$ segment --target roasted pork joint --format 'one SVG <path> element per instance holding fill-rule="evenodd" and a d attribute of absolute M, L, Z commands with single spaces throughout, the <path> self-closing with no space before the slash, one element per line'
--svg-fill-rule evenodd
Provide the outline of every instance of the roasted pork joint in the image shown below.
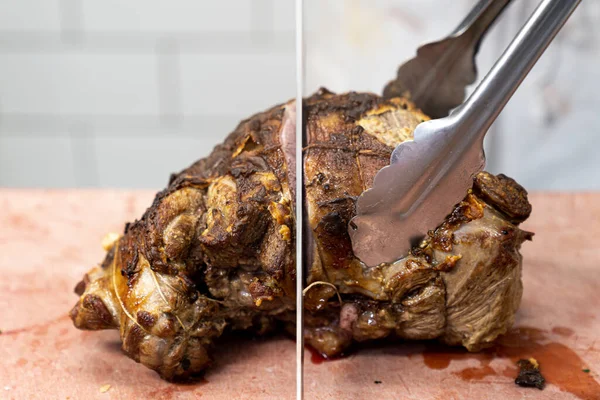
<path fill-rule="evenodd" d="M 226 329 L 252 330 L 261 333 L 271 330 L 278 322 L 294 320 L 295 298 L 294 242 L 295 231 L 287 160 L 284 151 L 290 142 L 288 120 L 294 121 L 293 107 L 281 105 L 245 121 L 208 157 L 200 160 L 180 173 L 172 176 L 168 187 L 157 195 L 152 205 L 138 221 L 126 225 L 123 235 L 115 241 L 102 264 L 92 269 L 77 287 L 80 300 L 70 313 L 76 327 L 83 329 L 119 329 L 124 350 L 131 358 L 155 370 L 165 379 L 184 379 L 200 372 L 210 364 L 209 349 Z"/>
<path fill-rule="evenodd" d="M 395 262 L 370 268 L 353 255 L 347 224 L 354 215 L 356 197 L 371 186 L 375 172 L 387 164 L 394 146 L 412 138 L 412 130 L 427 117 L 405 98 L 384 99 L 373 94 L 354 92 L 338 95 L 322 89 L 304 102 L 306 144 L 302 161 L 304 177 L 295 177 L 295 103 L 282 104 L 241 122 L 233 133 L 207 157 L 171 177 L 168 187 L 159 194 L 140 220 L 126 226 L 122 235 L 108 240 L 106 259 L 87 273 L 76 289 L 81 298 L 70 313 L 76 327 L 83 329 L 119 329 L 125 353 L 170 380 L 187 378 L 202 372 L 210 363 L 210 350 L 227 330 L 247 330 L 263 333 L 282 327 L 292 328 L 295 318 L 295 179 L 303 179 L 306 241 L 305 337 L 308 344 L 326 356 L 340 355 L 353 342 L 388 338 L 437 339 L 475 351 L 489 344 L 511 327 L 522 294 L 520 245 L 533 235 L 518 228 L 532 210 L 525 190 L 512 179 L 483 172 L 476 177 L 469 192 L 409 255 Z"/>

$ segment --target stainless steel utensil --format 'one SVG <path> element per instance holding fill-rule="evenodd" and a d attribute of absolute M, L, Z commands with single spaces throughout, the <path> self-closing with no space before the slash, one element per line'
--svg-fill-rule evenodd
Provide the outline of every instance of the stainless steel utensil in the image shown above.
<path fill-rule="evenodd" d="M 482 170 L 485 164 L 483 141 L 486 132 L 527 74 L 577 6 L 581 0 L 543 0 L 517 35 L 471 96 L 448 117 L 422 123 L 414 130 L 414 140 L 402 143 L 392 152 L 391 165 L 379 171 L 375 178 L 373 187 L 362 194 L 357 201 L 357 215 L 348 225 L 355 255 L 370 266 L 399 259 L 431 229 L 441 222 L 455 204 L 459 202 L 471 186 L 473 176 Z"/>
<path fill-rule="evenodd" d="M 467 16 L 449 36 L 442 40 L 421 46 L 417 51 L 416 57 L 403 64 L 398 70 L 396 79 L 388 83 L 384 89 L 383 96 L 387 98 L 401 96 L 408 91 L 413 102 L 428 115 L 433 118 L 439 118 L 447 116 L 450 110 L 463 103 L 465 96 L 465 88 L 476 80 L 477 74 L 475 58 L 482 40 L 492 24 L 512 0 L 480 0 L 473 8 Z"/>

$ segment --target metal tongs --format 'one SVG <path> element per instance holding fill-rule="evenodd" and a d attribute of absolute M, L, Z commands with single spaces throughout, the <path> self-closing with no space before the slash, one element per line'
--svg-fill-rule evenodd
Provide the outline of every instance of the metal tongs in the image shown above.
<path fill-rule="evenodd" d="M 439 224 L 471 187 L 473 177 L 485 167 L 483 140 L 487 131 L 525 77 L 578 5 L 581 0 L 543 0 L 523 27 L 470 97 L 447 117 L 423 122 L 414 131 L 414 140 L 405 142 L 396 147 L 391 156 L 391 164 L 379 171 L 375 178 L 372 189 L 365 191 L 357 200 L 357 215 L 351 220 L 349 227 L 354 253 L 368 266 L 395 261 L 406 255 L 412 246 L 417 245 L 427 232 Z"/>
<path fill-rule="evenodd" d="M 487 32 L 497 18 L 512 0 L 479 0 L 464 19 L 452 33 L 444 39 L 424 45 L 418 48 L 416 57 L 403 64 L 398 70 L 396 79 L 388 83 L 384 89 L 383 96 L 387 98 L 402 96 L 408 92 L 412 101 L 431 118 L 439 118 L 447 116 L 450 110 L 460 105 L 464 100 L 466 87 L 475 82 L 477 74 L 475 57 Z"/>

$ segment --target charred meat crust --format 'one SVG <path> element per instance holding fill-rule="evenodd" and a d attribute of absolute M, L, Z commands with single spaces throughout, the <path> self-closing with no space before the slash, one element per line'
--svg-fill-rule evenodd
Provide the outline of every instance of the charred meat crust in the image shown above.
<path fill-rule="evenodd" d="M 166 380 L 182 380 L 197 375 L 210 365 L 210 350 L 226 330 L 242 329 L 263 333 L 283 324 L 289 331 L 293 326 L 295 307 L 294 214 L 293 177 L 289 170 L 293 103 L 275 107 L 241 122 L 233 133 L 207 157 L 170 177 L 168 187 L 159 193 L 141 219 L 126 225 L 123 235 L 112 245 L 100 266 L 91 269 L 75 290 L 80 298 L 70 314 L 76 327 L 83 329 L 119 329 L 125 352 L 133 359 L 158 372 Z M 323 88 L 304 102 L 307 142 L 303 158 L 306 215 L 308 283 L 312 285 L 305 297 L 306 311 L 305 334 L 307 342 L 323 355 L 340 355 L 352 342 L 397 337 L 409 339 L 440 339 L 450 344 L 461 344 L 473 351 L 486 345 L 511 326 L 521 295 L 519 245 L 532 235 L 517 228 L 531 211 L 525 190 L 510 178 L 482 173 L 476 177 L 473 188 L 438 227 L 433 227 L 425 241 L 405 258 L 369 269 L 354 256 L 346 226 L 355 213 L 355 199 L 370 186 L 377 171 L 387 164 L 394 145 L 410 138 L 417 124 L 428 118 L 405 98 L 384 99 L 373 94 L 352 92 L 338 96 Z"/>
<path fill-rule="evenodd" d="M 360 288 L 353 294 L 341 293 L 342 305 L 329 289 L 311 289 L 305 298 L 307 342 L 328 358 L 340 355 L 355 341 L 373 340 L 382 338 L 425 339 L 438 338 L 450 345 L 462 345 L 473 351 L 492 344 L 495 338 L 510 328 L 522 294 L 520 279 L 521 258 L 517 251 L 523 241 L 531 238 L 531 234 L 502 219 L 497 210 L 470 193 L 419 248 L 413 249 L 413 254 L 402 260 L 379 268 L 383 277 L 381 281 L 387 296 L 385 301 L 375 301 L 361 294 Z M 352 322 L 349 329 L 341 330 L 335 325 L 341 324 L 342 315 L 341 308 L 352 303 L 368 323 Z"/>
<path fill-rule="evenodd" d="M 253 329 L 266 332 L 278 320 L 289 321 L 295 305 L 294 234 L 293 207 L 283 146 L 279 133 L 285 120 L 285 105 L 280 105 L 240 123 L 234 132 L 206 158 L 170 177 L 168 187 L 157 194 L 152 204 L 140 219 L 126 226 L 123 235 L 110 250 L 101 266 L 90 271 L 76 289 L 81 298 L 70 313 L 75 325 L 83 329 L 119 328 L 124 350 L 131 358 L 155 370 L 165 379 L 173 380 L 191 377 L 203 371 L 210 363 L 209 350 L 225 329 Z"/>
<path fill-rule="evenodd" d="M 334 285 L 342 300 L 342 304 L 330 287 L 322 284 L 311 288 L 305 297 L 307 342 L 324 355 L 330 357 L 340 355 L 352 342 L 393 337 L 412 339 L 438 338 L 449 344 L 466 346 L 471 351 L 488 345 L 511 326 L 521 297 L 522 289 L 520 280 L 521 258 L 518 250 L 522 242 L 531 238 L 531 233 L 520 230 L 517 224 L 527 218 L 531 210 L 526 191 L 512 179 L 483 172 L 476 177 L 472 189 L 437 228 L 433 227 L 425 241 L 406 258 L 391 264 L 368 268 L 353 256 L 346 225 L 355 214 L 354 204 L 357 196 L 370 187 L 376 172 L 388 163 L 391 152 L 396 144 L 412 137 L 412 129 L 426 118 L 406 99 L 383 99 L 374 95 L 352 93 L 338 95 L 322 90 L 306 101 L 307 135 L 308 141 L 304 155 L 307 218 L 311 237 L 308 283 L 323 282 Z M 350 322 L 344 312 L 350 304 L 358 317 Z"/>

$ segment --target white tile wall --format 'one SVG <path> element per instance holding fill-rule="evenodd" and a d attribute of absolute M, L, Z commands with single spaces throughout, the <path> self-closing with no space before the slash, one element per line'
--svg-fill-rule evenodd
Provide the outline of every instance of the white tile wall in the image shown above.
<path fill-rule="evenodd" d="M 123 135 L 119 137 L 97 137 L 95 141 L 95 155 L 97 159 L 97 170 L 99 182 L 110 181 L 116 186 L 127 187 L 133 182 L 142 187 L 166 186 L 171 172 L 179 171 L 191 164 L 215 144 L 210 138 L 194 137 L 180 137 L 175 139 L 166 135 L 145 138 L 141 140 Z M 122 168 L 122 163 L 114 161 L 123 159 L 128 160 L 127 168 Z"/>
<path fill-rule="evenodd" d="M 273 22 L 273 28 L 278 31 L 294 31 L 295 27 L 295 6 L 294 1 L 284 0 L 276 0 L 271 2 L 272 6 Z"/>
<path fill-rule="evenodd" d="M 59 0 L 0 0 L 0 32 L 11 31 L 27 32 L 36 31 L 49 31 L 61 29 L 60 20 L 60 7 Z"/>
<path fill-rule="evenodd" d="M 193 32 L 204 31 L 247 32 L 252 29 L 252 16 L 254 5 L 252 0 L 216 1 L 172 0 L 167 1 L 161 0 L 101 0 L 82 0 L 82 6 L 86 30 L 93 31 L 128 32 L 132 31 L 153 32 Z"/>
<path fill-rule="evenodd" d="M 5 54 L 0 56 L 0 80 L 2 113 L 26 113 L 62 115 L 108 115 L 112 114 L 123 115 L 156 114 L 158 110 L 158 94 L 156 89 L 157 69 L 156 57 L 151 54 L 126 55 L 122 54 L 99 54 L 74 51 L 75 52 L 45 53 Z"/>
<path fill-rule="evenodd" d="M 170 173 L 207 154 L 243 118 L 295 96 L 294 0 L 232 0 L 210 1 L 184 0 L 0 0 L 0 186 L 39 186 L 162 187 Z M 600 1 L 584 2 L 501 115 L 487 142 L 489 169 L 510 174 L 530 189 L 600 189 L 600 159 L 594 150 L 600 146 L 600 92 L 597 81 L 600 68 Z M 379 92 L 401 62 L 413 57 L 417 45 L 441 38 L 452 29 L 475 0 L 305 0 L 307 35 L 307 94 L 323 85 L 335 91 L 360 90 Z M 513 4 L 486 40 L 477 60 L 482 77 L 539 1 L 521 0 Z"/>
<path fill-rule="evenodd" d="M 221 114 L 247 116 L 295 97 L 295 59 L 289 54 L 247 55 L 230 54 L 226 55 L 181 55 L 182 64 L 181 75 L 183 80 L 186 84 L 182 87 L 183 105 L 184 114 L 192 114 L 207 113 L 213 115 Z M 219 71 L 220 79 L 216 79 L 210 72 Z"/>
<path fill-rule="evenodd" d="M 595 155 L 600 143 L 600 86 L 598 79 L 600 64 L 600 1 L 582 3 L 513 97 L 486 138 L 488 170 L 498 173 L 503 172 L 513 177 L 530 190 L 600 190 L 600 158 Z M 475 1 L 471 0 L 423 0 L 418 2 L 410 0 L 306 0 L 311 7 L 307 14 L 313 30 L 307 41 L 307 87 L 309 91 L 323 85 L 335 91 L 361 90 L 379 92 L 388 80 L 394 77 L 396 68 L 405 61 L 413 57 L 417 46 L 443 37 L 453 30 Z M 520 0 L 513 2 L 486 38 L 478 57 L 479 77 L 483 77 L 538 4 L 539 0 Z"/>
<path fill-rule="evenodd" d="M 49 136 L 42 132 L 38 132 L 25 136 L 10 136 L 0 135 L 0 176 L 3 182 L 7 182 L 12 186 L 20 187 L 33 186 L 43 187 L 62 186 L 75 186 L 75 169 L 71 139 L 69 135 L 65 134 Z"/>
<path fill-rule="evenodd" d="M 170 173 L 180 170 L 211 151 L 243 118 L 294 96 L 294 0 L 234 0 L 216 1 L 102 0 L 0 0 L 0 185 L 58 187 L 86 186 L 159 188 L 165 185 Z"/>

